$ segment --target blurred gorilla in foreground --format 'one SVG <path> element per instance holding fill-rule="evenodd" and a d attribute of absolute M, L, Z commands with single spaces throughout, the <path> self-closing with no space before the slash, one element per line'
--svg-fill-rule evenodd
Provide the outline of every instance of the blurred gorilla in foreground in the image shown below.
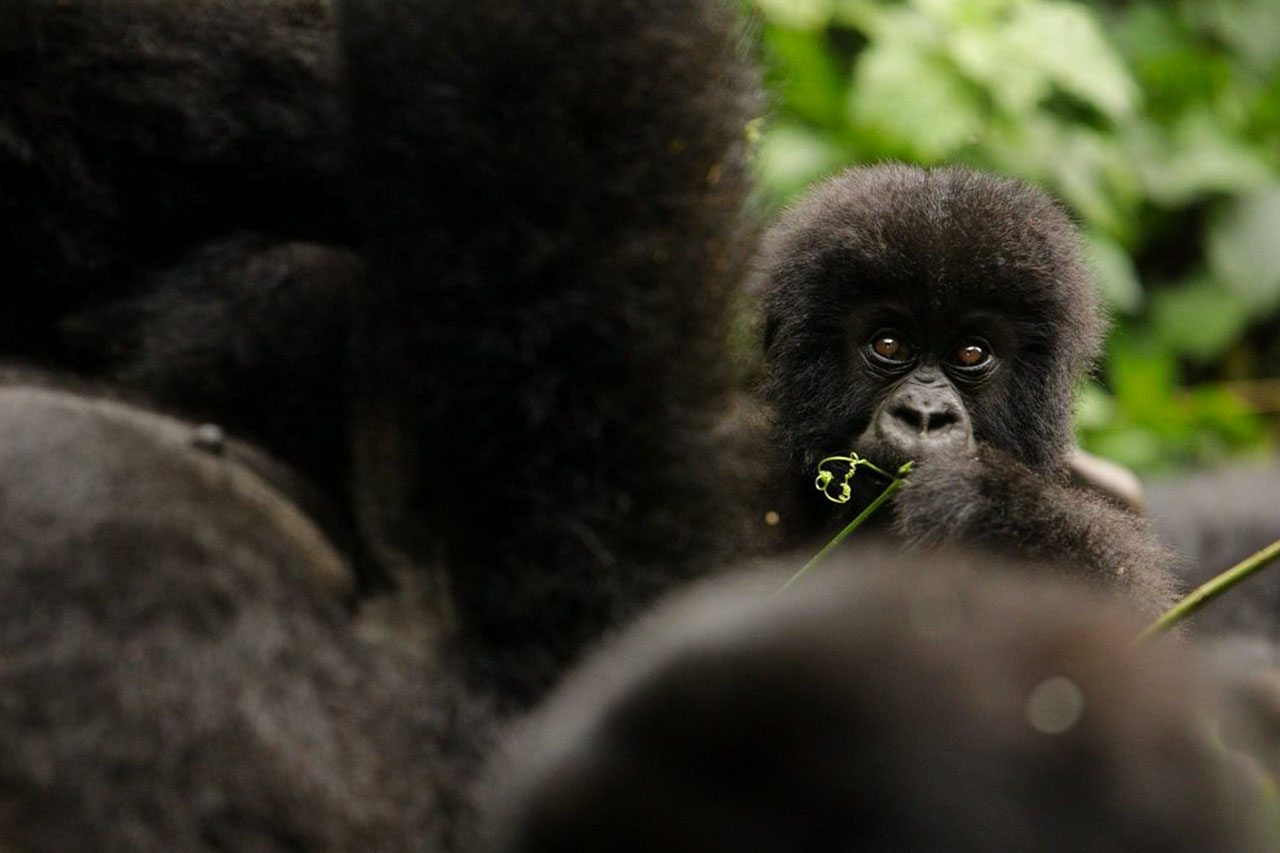
<path fill-rule="evenodd" d="M 290 471 L 212 429 L 178 421 L 120 402 L 45 385 L 0 386 L 0 514 L 5 532 L 0 548 L 0 833 L 5 850 L 442 850 L 465 807 L 444 780 L 465 779 L 490 719 L 439 665 L 426 633 L 389 633 L 393 620 L 373 609 L 353 618 L 348 604 L 355 580 L 324 531 L 298 507 L 307 501 Z M 426 614 L 396 624 L 431 626 Z"/>
<path fill-rule="evenodd" d="M 533 703 L 582 650 L 678 580 L 711 570 L 737 549 L 735 466 L 714 430 L 731 393 L 723 336 L 750 239 L 744 225 L 749 129 L 762 101 L 733 3 L 716 0 L 344 0 L 14 0 L 0 14 L 0 245 L 11 310 L 0 312 L 0 349 L 29 365 L 87 376 L 132 402 L 106 401 L 31 373 L 0 392 L 0 528 L 0 845 L 31 849 L 468 849 L 472 782 L 495 725 Z M 354 537 L 387 581 L 375 596 L 341 547 Z M 200 423 L 209 420 L 285 461 L 245 469 L 247 452 Z"/>
<path fill-rule="evenodd" d="M 525 724 L 494 773 L 499 792 L 490 822 L 490 849 L 507 853 L 580 849 L 702 851 L 920 850 L 1179 851 L 1265 850 L 1261 786 L 1211 738 L 1211 726 L 1232 727 L 1234 718 L 1174 640 L 1134 646 L 1141 621 L 1092 589 L 1045 580 L 1043 568 L 958 553 L 917 555 L 913 560 L 865 548 L 771 598 L 786 576 L 773 572 L 713 584 L 669 602 L 590 660 Z"/>
<path fill-rule="evenodd" d="M 13 279 L 48 298 L 1 341 L 20 356 L 104 380 L 153 406 L 222 425 L 286 461 L 329 499 L 340 540 L 358 540 L 374 586 L 412 572 L 440 570 L 466 675 L 519 704 L 528 704 L 602 630 L 640 609 L 672 581 L 696 575 L 742 548 L 735 494 L 743 475 L 713 429 L 729 404 L 732 376 L 725 350 L 729 308 L 753 241 L 747 217 L 749 127 L 763 105 L 734 4 L 712 0 L 511 3 L 504 0 L 196 0 L 19 0 L 0 25 L 0 54 L 21 70 L 0 96 L 0 249 Z"/>

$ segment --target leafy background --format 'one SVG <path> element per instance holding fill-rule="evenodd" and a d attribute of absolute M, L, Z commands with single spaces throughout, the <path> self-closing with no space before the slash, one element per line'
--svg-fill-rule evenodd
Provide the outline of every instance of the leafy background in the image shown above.
<path fill-rule="evenodd" d="M 1023 178 L 1047 188 L 1073 211 L 1114 321 L 1105 362 L 1081 391 L 1077 427 L 1083 446 L 1142 471 L 1209 463 L 1229 455 L 1274 452 L 1280 406 L 1280 3 L 1275 0 L 1165 0 L 1161 2 L 1018 0 L 749 0 L 759 16 L 776 104 L 759 149 L 766 205 L 782 205 L 811 182 L 848 164 L 896 159 L 928 164 L 961 162 Z"/>

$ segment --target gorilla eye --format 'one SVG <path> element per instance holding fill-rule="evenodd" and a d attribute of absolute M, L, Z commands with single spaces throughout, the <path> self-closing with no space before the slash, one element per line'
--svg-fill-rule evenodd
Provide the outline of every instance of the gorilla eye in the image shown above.
<path fill-rule="evenodd" d="M 896 333 L 891 331 L 882 331 L 874 335 L 869 345 L 873 353 L 882 360 L 897 362 L 904 362 L 910 360 L 913 355 L 912 347 Z"/>
<path fill-rule="evenodd" d="M 961 345 L 954 353 L 955 362 L 962 367 L 979 367 L 986 363 L 991 357 L 991 353 L 984 341 L 970 341 Z"/>

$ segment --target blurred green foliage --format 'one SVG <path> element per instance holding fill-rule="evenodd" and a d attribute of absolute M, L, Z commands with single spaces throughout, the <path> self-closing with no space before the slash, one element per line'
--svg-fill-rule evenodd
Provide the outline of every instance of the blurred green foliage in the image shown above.
<path fill-rule="evenodd" d="M 760 160 L 766 201 L 780 205 L 813 181 L 846 165 L 893 158 L 926 164 L 960 161 L 1044 185 L 1075 213 L 1100 286 L 1116 318 L 1105 362 L 1080 396 L 1079 433 L 1084 446 L 1142 470 L 1196 463 L 1273 446 L 1280 397 L 1280 200 L 1280 3 L 1275 0 L 1112 0 L 751 0 L 760 18 L 777 104 L 761 145 Z"/>

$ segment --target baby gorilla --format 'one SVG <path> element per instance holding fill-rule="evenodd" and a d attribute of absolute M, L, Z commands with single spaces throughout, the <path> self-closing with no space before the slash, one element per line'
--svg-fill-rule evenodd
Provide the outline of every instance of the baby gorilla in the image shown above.
<path fill-rule="evenodd" d="M 788 479 L 788 537 L 805 542 L 848 521 L 812 485 L 821 460 L 853 451 L 889 471 L 910 460 L 917 468 L 892 508 L 894 530 L 912 544 L 974 543 L 1064 565 L 1065 570 L 1126 591 L 1147 614 L 1160 612 L 1174 597 L 1169 554 L 1146 532 L 1139 518 L 1068 481 L 1072 397 L 1077 382 L 1096 355 L 1104 324 L 1068 218 L 1045 194 L 1019 183 L 958 168 L 926 170 L 899 165 L 851 170 L 829 181 L 784 215 L 767 238 L 762 258 L 767 399 Z M 851 508 L 862 508 L 885 484 L 865 474 L 851 478 Z"/>
<path fill-rule="evenodd" d="M 785 573 L 715 581 L 659 610 L 573 676 L 517 739 L 492 818 L 492 848 L 505 853 L 582 849 L 693 851 L 927 850 L 1178 851 L 1262 849 L 1249 820 L 1258 801 L 1248 793 L 1246 773 L 1210 742 L 1208 720 L 1231 723 L 1177 642 L 1131 643 L 1140 621 L 1101 592 L 1053 581 L 975 554 L 943 554 L 911 560 L 871 549 L 772 598 Z"/>

